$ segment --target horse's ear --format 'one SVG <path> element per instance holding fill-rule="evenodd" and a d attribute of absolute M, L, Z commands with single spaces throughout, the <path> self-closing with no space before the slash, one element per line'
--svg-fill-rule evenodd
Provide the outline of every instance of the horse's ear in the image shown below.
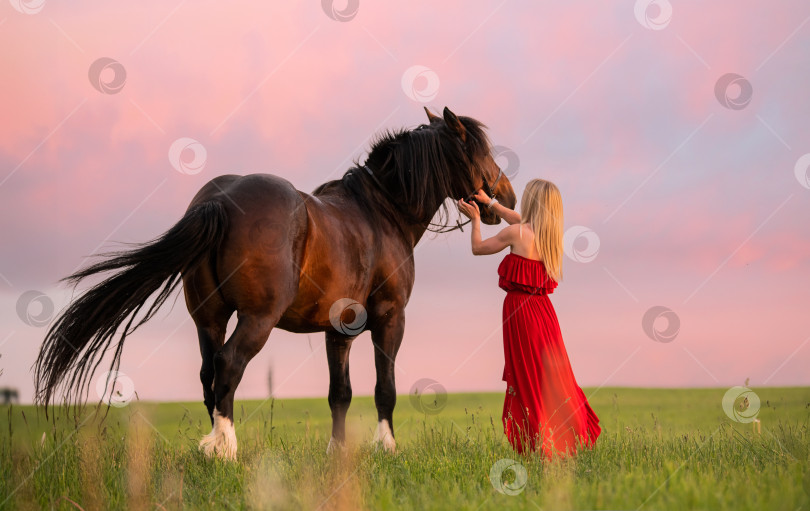
<path fill-rule="evenodd" d="M 449 108 L 445 107 L 443 111 L 443 115 L 445 122 L 451 131 L 455 132 L 460 138 L 462 142 L 466 141 L 466 130 L 460 120 Z"/>
<path fill-rule="evenodd" d="M 427 106 L 425 106 L 424 109 L 426 113 L 428 118 L 431 123 L 435 120 L 441 119 L 441 118 L 434 114 L 429 110 Z"/>

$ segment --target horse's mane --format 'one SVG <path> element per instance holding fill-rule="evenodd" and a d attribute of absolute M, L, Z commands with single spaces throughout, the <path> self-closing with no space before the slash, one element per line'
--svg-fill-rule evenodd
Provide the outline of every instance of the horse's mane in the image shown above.
<path fill-rule="evenodd" d="M 414 129 L 385 130 L 374 137 L 368 156 L 364 164 L 354 161 L 355 167 L 349 169 L 340 180 L 323 184 L 314 191 L 314 195 L 320 194 L 335 184 L 342 184 L 349 195 L 375 219 L 402 217 L 406 210 L 409 217 L 404 219 L 427 225 L 440 209 L 435 224 L 444 225 L 449 211 L 445 199 L 449 197 L 455 199 L 468 195 L 484 173 L 479 163 L 490 152 L 490 142 L 483 123 L 472 118 L 459 116 L 466 130 L 466 142 L 462 143 L 459 137 L 443 123 L 432 125 L 421 125 Z M 367 166 L 374 174 L 378 182 L 362 167 Z"/>

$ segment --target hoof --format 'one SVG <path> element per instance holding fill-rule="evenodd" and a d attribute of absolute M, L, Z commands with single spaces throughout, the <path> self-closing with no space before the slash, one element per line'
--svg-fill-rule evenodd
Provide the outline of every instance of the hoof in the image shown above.
<path fill-rule="evenodd" d="M 329 455 L 337 453 L 344 454 L 347 452 L 347 448 L 344 442 L 338 440 L 333 437 L 331 437 L 326 450 L 327 455 Z"/>
<path fill-rule="evenodd" d="M 215 456 L 224 460 L 235 461 L 236 457 L 237 445 L 233 422 L 229 419 L 220 415 L 216 409 L 213 414 L 214 418 L 213 430 L 200 441 L 199 447 L 207 457 L 211 457 Z"/>
<path fill-rule="evenodd" d="M 396 442 L 391 431 L 390 426 L 387 420 L 383 419 L 378 424 L 374 437 L 374 442 L 378 444 L 378 446 L 383 448 L 390 453 L 396 453 Z"/>

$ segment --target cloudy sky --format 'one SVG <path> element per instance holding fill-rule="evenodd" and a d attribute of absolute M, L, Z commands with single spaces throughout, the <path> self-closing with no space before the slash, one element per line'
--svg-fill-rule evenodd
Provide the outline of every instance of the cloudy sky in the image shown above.
<path fill-rule="evenodd" d="M 535 176 L 555 181 L 563 194 L 567 239 L 563 282 L 551 296 L 578 381 L 583 386 L 728 386 L 803 385 L 810 383 L 810 228 L 810 122 L 810 4 L 800 0 L 769 3 L 751 1 L 671 2 L 656 0 L 598 2 L 334 2 L 176 2 L 102 3 L 11 0 L 0 5 L 0 233 L 0 386 L 19 387 L 23 402 L 32 398 L 31 367 L 49 322 L 72 294 L 57 281 L 115 243 L 153 239 L 179 219 L 197 189 L 221 173 L 273 172 L 306 192 L 346 171 L 352 159 L 365 153 L 370 137 L 383 128 L 413 127 L 425 121 L 422 107 L 449 108 L 485 122 L 493 142 L 514 152 L 515 159 L 500 158 L 519 194 Z M 472 257 L 467 232 L 426 236 L 415 249 L 417 276 L 396 371 L 398 392 L 405 393 L 422 378 L 434 379 L 449 391 L 502 390 L 501 292 L 495 271 L 502 256 Z M 201 399 L 196 333 L 181 298 L 128 339 L 121 368 L 143 399 Z M 326 396 L 328 381 L 323 335 L 297 335 L 277 330 L 248 368 L 236 397 L 264 398 L 270 368 L 278 396 Z M 355 396 L 374 392 L 373 353 L 368 332 L 355 341 L 350 367 Z"/>

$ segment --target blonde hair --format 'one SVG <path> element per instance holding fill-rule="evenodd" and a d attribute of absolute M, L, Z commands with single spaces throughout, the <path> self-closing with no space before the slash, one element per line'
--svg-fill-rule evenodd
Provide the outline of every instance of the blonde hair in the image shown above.
<path fill-rule="evenodd" d="M 533 179 L 527 185 L 521 200 L 521 224 L 528 224 L 534 234 L 534 243 L 539 255 L 545 266 L 547 274 L 556 282 L 560 282 L 562 278 L 563 240 L 563 208 L 561 195 L 557 187 L 552 182 L 541 179 Z"/>

